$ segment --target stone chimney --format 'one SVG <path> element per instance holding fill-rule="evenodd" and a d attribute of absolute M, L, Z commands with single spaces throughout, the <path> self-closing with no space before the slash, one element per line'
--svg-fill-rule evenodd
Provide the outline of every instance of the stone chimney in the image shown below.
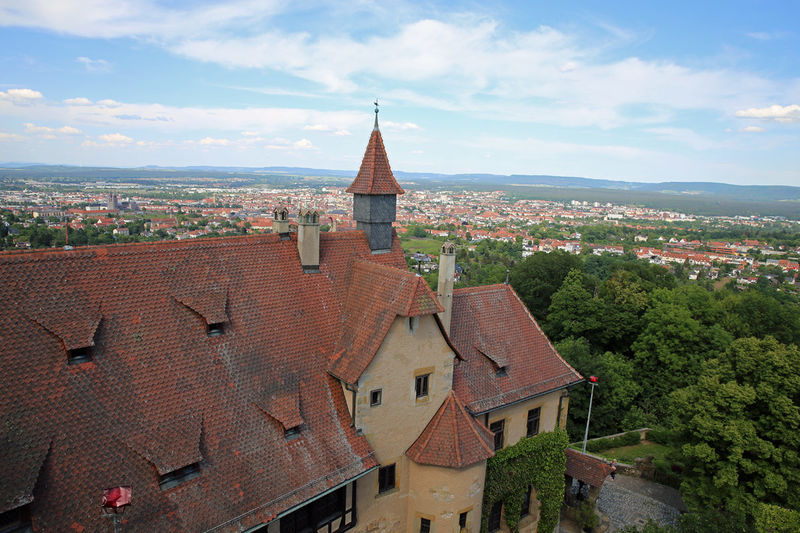
<path fill-rule="evenodd" d="M 273 214 L 274 218 L 272 231 L 279 234 L 282 240 L 285 240 L 289 238 L 289 212 L 287 208 L 282 206 L 279 206 L 274 209 Z"/>
<path fill-rule="evenodd" d="M 299 210 L 298 223 L 298 250 L 302 267 L 305 273 L 319 273 L 319 269 L 320 213 L 318 210 L 311 208 L 303 208 Z"/>
<path fill-rule="evenodd" d="M 449 336 L 452 312 L 453 294 L 453 289 L 455 274 L 455 261 L 456 257 L 454 244 L 450 242 L 444 242 L 441 248 L 439 264 L 437 295 L 439 302 L 445 310 L 438 315 L 445 330 Z"/>

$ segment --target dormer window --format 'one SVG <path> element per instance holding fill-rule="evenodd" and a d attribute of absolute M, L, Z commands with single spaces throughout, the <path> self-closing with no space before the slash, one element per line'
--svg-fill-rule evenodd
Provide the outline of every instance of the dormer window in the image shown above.
<path fill-rule="evenodd" d="M 284 432 L 284 435 L 287 441 L 293 440 L 299 437 L 300 435 L 300 426 L 297 426 L 286 429 Z"/>
<path fill-rule="evenodd" d="M 503 377 L 507 376 L 507 367 L 505 366 L 501 366 L 497 368 L 496 372 L 496 376 L 499 377 Z"/>
<path fill-rule="evenodd" d="M 200 463 L 196 462 L 162 475 L 159 478 L 159 488 L 162 490 L 166 490 L 199 476 L 200 472 Z"/>
<path fill-rule="evenodd" d="M 0 514 L 0 532 L 26 532 L 31 531 L 30 505 L 23 505 Z"/>
<path fill-rule="evenodd" d="M 91 361 L 93 357 L 93 346 L 87 346 L 68 350 L 68 357 L 67 362 L 71 365 L 75 365 Z"/>
<path fill-rule="evenodd" d="M 207 336 L 210 337 L 220 336 L 224 334 L 224 323 L 218 322 L 220 323 L 213 323 L 207 324 L 206 330 L 207 332 Z"/>

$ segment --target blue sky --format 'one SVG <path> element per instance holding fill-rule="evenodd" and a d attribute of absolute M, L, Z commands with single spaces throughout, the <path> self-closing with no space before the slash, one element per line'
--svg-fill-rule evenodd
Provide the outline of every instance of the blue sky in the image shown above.
<path fill-rule="evenodd" d="M 381 128 L 393 168 L 406 171 L 550 174 L 644 181 L 718 181 L 731 183 L 800 185 L 800 1 L 769 2 L 435 2 L 309 1 L 293 3 L 276 0 L 208 2 L 98 0 L 0 0 L 0 160 L 112 166 L 170 165 L 295 166 L 356 170 L 373 124 L 372 101 L 379 97 Z"/>

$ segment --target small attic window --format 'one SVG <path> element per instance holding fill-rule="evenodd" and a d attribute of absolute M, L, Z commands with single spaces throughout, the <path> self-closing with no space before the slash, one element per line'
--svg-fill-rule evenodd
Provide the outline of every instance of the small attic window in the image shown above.
<path fill-rule="evenodd" d="M 0 532 L 24 532 L 31 531 L 30 505 L 26 504 L 2 513 L 0 515 Z"/>
<path fill-rule="evenodd" d="M 505 366 L 501 366 L 497 368 L 496 372 L 496 376 L 499 377 L 503 377 L 507 376 L 507 367 Z"/>
<path fill-rule="evenodd" d="M 212 323 L 208 324 L 206 329 L 208 337 L 212 337 L 219 336 L 224 334 L 224 323 L 218 322 L 220 323 Z"/>
<path fill-rule="evenodd" d="M 288 442 L 289 441 L 294 440 L 300 436 L 300 427 L 299 425 L 287 429 L 285 430 L 284 435 Z"/>
<path fill-rule="evenodd" d="M 417 329 L 419 324 L 419 316 L 414 316 L 412 317 L 408 317 L 407 321 L 407 325 L 409 333 L 413 335 Z"/>
<path fill-rule="evenodd" d="M 75 365 L 91 361 L 93 357 L 93 346 L 87 346 L 68 350 L 68 357 L 67 362 L 71 365 Z"/>
<path fill-rule="evenodd" d="M 200 466 L 199 461 L 162 475 L 159 478 L 159 488 L 162 490 L 166 490 L 199 476 L 200 472 Z"/>

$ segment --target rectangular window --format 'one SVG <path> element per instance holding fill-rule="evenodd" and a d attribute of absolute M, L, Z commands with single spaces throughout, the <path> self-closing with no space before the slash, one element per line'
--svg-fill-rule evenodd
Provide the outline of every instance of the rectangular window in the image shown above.
<path fill-rule="evenodd" d="M 422 533 L 430 533 L 431 527 L 431 522 L 430 520 L 425 518 L 421 518 L 420 521 L 420 527 L 419 532 Z"/>
<path fill-rule="evenodd" d="M 355 524 L 355 490 L 351 491 L 350 498 L 347 493 L 347 487 L 342 487 L 326 495 L 280 519 L 280 533 L 305 533 L 322 531 L 326 533 L 341 532 L 351 529 Z"/>
<path fill-rule="evenodd" d="M 502 510 L 502 501 L 497 501 L 499 502 L 495 502 L 490 511 L 488 519 L 488 530 L 490 533 L 496 531 L 500 529 L 501 516 Z"/>
<path fill-rule="evenodd" d="M 0 514 L 0 532 L 4 533 L 19 532 L 29 532 L 33 531 L 31 527 L 30 510 L 29 504 L 27 504 L 7 511 Z"/>
<path fill-rule="evenodd" d="M 73 349 L 68 351 L 68 364 L 73 365 L 91 361 L 92 357 L 93 347 L 89 346 L 90 347 L 84 347 Z"/>
<path fill-rule="evenodd" d="M 223 335 L 224 333 L 224 323 L 212 323 L 207 325 L 207 336 L 211 337 Z"/>
<path fill-rule="evenodd" d="M 416 398 L 423 398 L 428 396 L 429 378 L 430 374 L 423 374 L 425 375 L 416 376 L 415 381 L 415 388 Z"/>
<path fill-rule="evenodd" d="M 468 511 L 464 512 L 461 512 L 459 516 L 459 528 L 463 530 L 467 527 L 467 525 Z"/>
<path fill-rule="evenodd" d="M 395 488 L 395 463 L 384 467 L 380 467 L 378 473 L 378 484 L 379 482 L 378 492 L 381 493 L 388 491 Z"/>
<path fill-rule="evenodd" d="M 504 444 L 504 420 L 498 420 L 490 424 L 489 429 L 494 435 L 494 449 L 499 450 L 503 448 Z"/>
<path fill-rule="evenodd" d="M 199 463 L 193 463 L 160 476 L 159 481 L 159 486 L 161 490 L 166 490 L 196 477 L 200 475 L 200 468 Z"/>
<path fill-rule="evenodd" d="M 531 500 L 532 492 L 532 488 L 533 487 L 529 486 L 524 499 L 521 510 L 520 515 L 521 518 L 529 515 L 530 511 Z"/>
<path fill-rule="evenodd" d="M 528 411 L 527 420 L 527 438 L 538 434 L 539 432 L 540 419 L 541 411 L 541 406 L 536 408 Z"/>
<path fill-rule="evenodd" d="M 381 404 L 382 400 L 382 389 L 377 389 L 370 392 L 370 406 L 376 406 Z"/>

